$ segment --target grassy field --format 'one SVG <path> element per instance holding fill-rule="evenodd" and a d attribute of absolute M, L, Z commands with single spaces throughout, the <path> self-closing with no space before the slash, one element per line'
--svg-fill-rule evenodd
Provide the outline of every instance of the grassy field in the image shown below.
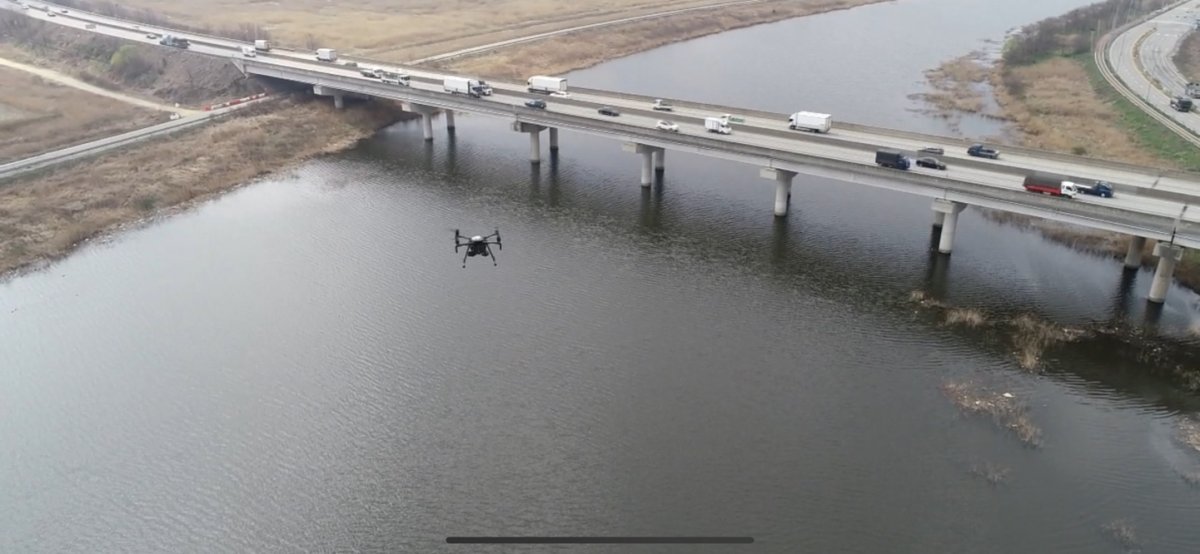
<path fill-rule="evenodd" d="M 167 120 L 167 114 L 81 91 L 19 70 L 0 67 L 0 90 L 21 91 L 20 94 L 7 94 L 0 96 L 0 163 L 11 161 L 39 153 L 129 131 Z"/>
<path fill-rule="evenodd" d="M 62 255 L 82 241 L 116 225 L 137 220 L 160 210 L 229 189 L 266 173 L 313 156 L 345 148 L 400 118 L 399 109 L 385 102 L 368 103 L 335 111 L 328 102 L 279 100 L 284 103 L 246 108 L 244 113 L 161 142 L 147 142 L 116 155 L 96 158 L 0 186 L 0 273 Z"/>
<path fill-rule="evenodd" d="M 1185 77 L 1191 81 L 1200 81 L 1200 32 L 1191 31 L 1181 44 L 1179 50 L 1175 55 L 1174 60 L 1177 66 Z"/>

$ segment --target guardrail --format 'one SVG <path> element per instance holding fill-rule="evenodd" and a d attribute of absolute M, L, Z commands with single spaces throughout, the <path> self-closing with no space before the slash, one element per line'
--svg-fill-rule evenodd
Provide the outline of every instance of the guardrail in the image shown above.
<path fill-rule="evenodd" d="M 711 137 L 668 133 L 580 116 L 538 110 L 405 87 L 400 87 L 308 70 L 247 61 L 244 65 L 249 73 L 309 83 L 354 93 L 415 103 L 429 107 L 479 113 L 513 119 L 519 122 L 579 131 L 591 134 L 768 167 L 787 169 L 807 174 L 830 175 L 836 174 L 855 182 L 887 182 L 886 187 L 931 197 L 945 197 L 952 194 L 973 205 L 1023 206 L 1019 211 L 1040 217 L 1065 218 L 1094 227 L 1158 238 L 1168 237 L 1175 224 L 1174 218 L 1109 206 L 1046 198 L 1023 191 L 957 180 L 944 177 L 882 169 L 870 162 L 852 162 L 761 146 L 726 141 Z M 1200 246 L 1200 236 L 1186 238 L 1187 243 Z"/>

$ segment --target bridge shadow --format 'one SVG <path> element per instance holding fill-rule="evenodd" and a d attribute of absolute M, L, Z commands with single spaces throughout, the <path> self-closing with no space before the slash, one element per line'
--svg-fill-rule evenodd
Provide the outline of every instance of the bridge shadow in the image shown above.
<path fill-rule="evenodd" d="M 641 230 L 647 232 L 657 232 L 663 230 L 664 226 L 663 212 L 664 208 L 663 197 L 663 188 L 660 186 L 652 186 L 650 187 L 640 187 L 641 201 L 640 200 L 639 225 Z"/>

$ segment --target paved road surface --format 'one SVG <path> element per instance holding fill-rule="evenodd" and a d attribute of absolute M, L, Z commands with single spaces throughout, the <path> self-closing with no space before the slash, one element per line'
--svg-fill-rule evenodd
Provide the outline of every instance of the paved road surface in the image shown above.
<path fill-rule="evenodd" d="M 1174 64 L 1173 57 L 1177 45 L 1200 17 L 1200 0 L 1191 0 L 1130 29 L 1113 40 L 1108 49 L 1108 57 L 1116 74 L 1132 92 L 1193 133 L 1200 135 L 1200 112 L 1184 113 L 1173 110 L 1170 106 L 1171 96 L 1182 94 L 1185 81 Z M 1142 68 L 1135 61 L 1135 47 L 1141 37 L 1146 37 L 1138 49 Z"/>

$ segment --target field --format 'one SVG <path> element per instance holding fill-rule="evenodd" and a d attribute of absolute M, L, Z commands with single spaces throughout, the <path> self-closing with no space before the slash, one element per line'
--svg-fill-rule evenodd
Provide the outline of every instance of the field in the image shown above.
<path fill-rule="evenodd" d="M 163 112 L 134 106 L 120 101 L 91 94 L 15 69 L 0 66 L 0 89 L 21 93 L 0 95 L 0 164 L 40 153 L 129 131 L 167 120 L 168 115 Z"/>
<path fill-rule="evenodd" d="M 1174 58 L 1175 63 L 1179 68 L 1182 74 L 1190 81 L 1200 81 L 1200 32 L 1193 31 L 1189 33 L 1181 44 L 1179 49 Z"/>

